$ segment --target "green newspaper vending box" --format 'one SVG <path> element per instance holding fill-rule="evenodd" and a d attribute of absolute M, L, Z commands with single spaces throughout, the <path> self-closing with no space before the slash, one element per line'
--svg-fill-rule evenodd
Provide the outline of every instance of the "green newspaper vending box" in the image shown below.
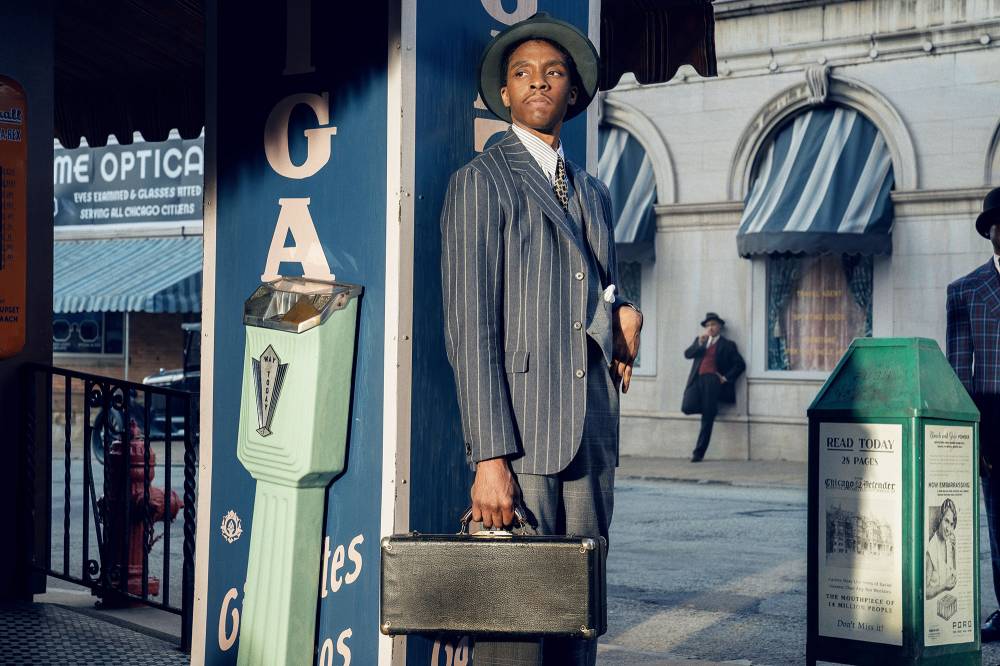
<path fill-rule="evenodd" d="M 314 657 L 316 606 L 326 488 L 335 475 L 344 470 L 360 286 L 290 277 L 261 284 L 244 304 L 246 339 L 237 457 L 257 482 L 238 658 L 239 665 L 312 664 Z"/>
<path fill-rule="evenodd" d="M 855 339 L 809 408 L 808 617 L 807 660 L 855 664 L 980 664 L 979 554 L 978 411 L 934 340 L 919 338 L 863 339 Z"/>

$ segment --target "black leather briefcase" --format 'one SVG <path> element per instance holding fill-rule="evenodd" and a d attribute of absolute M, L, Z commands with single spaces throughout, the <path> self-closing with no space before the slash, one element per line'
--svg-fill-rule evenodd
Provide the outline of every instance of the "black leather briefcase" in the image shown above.
<path fill-rule="evenodd" d="M 465 514 L 461 533 L 450 535 L 399 534 L 381 539 L 381 632 L 390 635 L 425 633 L 499 637 L 538 636 L 568 636 L 592 639 L 607 632 L 605 571 L 606 545 L 604 538 L 522 535 L 499 530 L 467 534 L 469 511 Z"/>

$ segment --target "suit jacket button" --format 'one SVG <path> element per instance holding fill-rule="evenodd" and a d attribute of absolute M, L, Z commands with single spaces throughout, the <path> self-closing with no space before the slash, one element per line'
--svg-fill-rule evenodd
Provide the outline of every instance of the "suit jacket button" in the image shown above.
<path fill-rule="evenodd" d="M 579 369 L 575 371 L 575 376 L 578 378 L 583 378 L 585 375 L 585 371 L 581 369 Z"/>
<path fill-rule="evenodd" d="M 574 276 L 577 281 L 582 281 L 585 277 L 583 272 L 576 272 Z"/>
<path fill-rule="evenodd" d="M 579 321 L 575 321 L 574 320 L 573 325 L 574 330 L 581 330 L 583 324 Z"/>

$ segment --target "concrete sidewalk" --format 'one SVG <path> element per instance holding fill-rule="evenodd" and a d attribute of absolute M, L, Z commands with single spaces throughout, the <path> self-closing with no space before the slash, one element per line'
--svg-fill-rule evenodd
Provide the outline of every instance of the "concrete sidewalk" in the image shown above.
<path fill-rule="evenodd" d="M 807 484 L 807 466 L 805 462 L 775 461 L 716 460 L 706 459 L 699 463 L 691 463 L 689 459 L 634 456 L 622 455 L 617 473 L 618 478 L 710 484 L 714 483 L 748 487 L 792 487 L 805 488 Z"/>

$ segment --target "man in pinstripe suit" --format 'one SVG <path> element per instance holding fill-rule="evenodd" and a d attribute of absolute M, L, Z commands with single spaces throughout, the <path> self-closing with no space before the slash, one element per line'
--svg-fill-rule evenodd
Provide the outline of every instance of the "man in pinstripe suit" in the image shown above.
<path fill-rule="evenodd" d="M 639 343 L 642 313 L 616 297 L 617 271 L 610 197 L 604 184 L 564 158 L 559 136 L 563 120 L 583 111 L 596 91 L 597 57 L 593 44 L 572 25 L 538 14 L 499 33 L 483 54 L 479 92 L 490 110 L 513 124 L 503 138 L 452 176 L 442 212 L 442 273 L 447 353 L 454 371 L 467 457 L 477 470 L 472 490 L 473 519 L 488 528 L 511 525 L 515 503 L 521 503 L 539 533 L 608 536 L 618 444 L 618 384 L 626 391 Z M 495 664 L 593 664 L 596 660 L 596 640 L 497 642 L 479 641 L 473 654 L 476 666 Z"/>
<path fill-rule="evenodd" d="M 976 230 L 991 241 L 993 256 L 985 264 L 949 285 L 947 292 L 947 354 L 950 363 L 980 410 L 980 469 L 989 530 L 995 595 L 1000 604 L 1000 480 L 996 475 L 1000 472 L 1000 354 L 1000 187 L 986 195 L 983 211 L 976 220 Z M 991 614 L 981 627 L 982 642 L 1000 641 L 1000 609 Z"/>

